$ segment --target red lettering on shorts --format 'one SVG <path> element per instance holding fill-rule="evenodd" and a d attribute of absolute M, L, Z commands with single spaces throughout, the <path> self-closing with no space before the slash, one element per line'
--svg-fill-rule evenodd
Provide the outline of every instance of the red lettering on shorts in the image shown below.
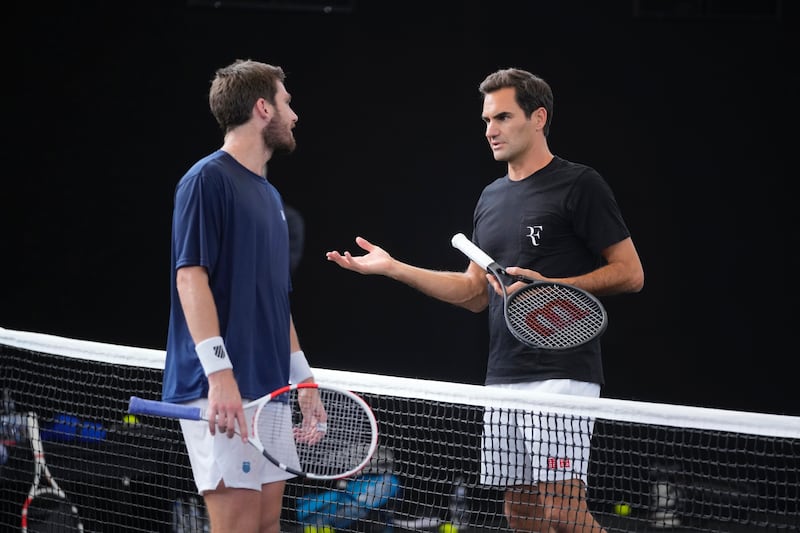
<path fill-rule="evenodd" d="M 569 469 L 571 465 L 571 460 L 568 458 L 563 458 L 547 457 L 547 468 L 551 470 L 560 470 Z"/>

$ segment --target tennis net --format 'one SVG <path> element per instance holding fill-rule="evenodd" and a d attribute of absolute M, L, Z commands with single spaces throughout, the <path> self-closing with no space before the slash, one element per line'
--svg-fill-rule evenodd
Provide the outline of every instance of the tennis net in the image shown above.
<path fill-rule="evenodd" d="M 484 413 L 524 413 L 531 421 L 555 417 L 577 428 L 594 422 L 589 464 L 587 504 L 597 520 L 610 532 L 645 531 L 747 532 L 800 530 L 800 417 L 608 399 L 593 399 L 495 390 L 481 386 L 314 368 L 317 381 L 353 390 L 365 398 L 379 419 L 379 450 L 359 477 L 336 481 L 291 480 L 287 486 L 282 521 L 283 532 L 358 531 L 362 532 L 437 531 L 441 525 L 455 523 L 460 531 L 506 531 L 502 492 L 480 484 L 481 439 Z M 34 416 L 40 426 L 41 455 L 54 479 L 78 511 L 85 531 L 201 532 L 209 530 L 201 498 L 197 496 L 177 421 L 154 417 L 125 417 L 130 396 L 160 399 L 164 351 L 102 343 L 0 328 L 0 524 L 0 530 L 21 530 L 24 503 L 37 471 L 27 420 Z M 32 532 L 34 523 L 65 523 L 58 506 L 27 517 Z"/>

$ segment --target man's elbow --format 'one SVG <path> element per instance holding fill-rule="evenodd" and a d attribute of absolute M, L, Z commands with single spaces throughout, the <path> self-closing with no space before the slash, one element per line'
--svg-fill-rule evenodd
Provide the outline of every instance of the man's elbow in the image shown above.
<path fill-rule="evenodd" d="M 482 304 L 478 302 L 470 301 L 460 305 L 462 307 L 474 313 L 479 313 L 483 311 L 487 308 L 487 304 Z"/>
<path fill-rule="evenodd" d="M 640 293 L 644 286 L 644 274 L 641 270 L 638 272 L 629 279 L 628 288 L 627 292 L 634 293 Z"/>
<path fill-rule="evenodd" d="M 474 294 L 469 298 L 457 304 L 457 305 L 474 313 L 479 313 L 484 311 L 488 306 L 489 301 L 488 294 L 488 290 L 484 288 L 480 291 Z"/>

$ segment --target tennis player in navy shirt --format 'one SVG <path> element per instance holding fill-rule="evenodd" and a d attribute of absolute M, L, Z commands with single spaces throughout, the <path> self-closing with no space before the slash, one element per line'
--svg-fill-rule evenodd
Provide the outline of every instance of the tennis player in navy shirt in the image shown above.
<path fill-rule="evenodd" d="M 251 60 L 239 60 L 216 71 L 209 93 L 209 106 L 224 134 L 223 146 L 194 163 L 179 181 L 175 190 L 172 235 L 171 305 L 162 393 L 162 400 L 205 407 L 210 421 L 180 421 L 198 492 L 203 495 L 212 531 L 279 533 L 283 493 L 290 474 L 269 462 L 247 441 L 248 431 L 243 405 L 290 383 L 313 382 L 313 374 L 302 350 L 292 320 L 289 298 L 291 287 L 289 234 L 283 201 L 278 191 L 266 178 L 267 163 L 275 153 L 291 153 L 297 145 L 293 133 L 298 117 L 290 106 L 291 97 L 284 84 L 283 68 Z M 268 402 L 274 432 L 293 445 L 291 413 L 286 402 Z M 304 416 L 324 422 L 325 414 L 316 390 L 303 390 Z"/>

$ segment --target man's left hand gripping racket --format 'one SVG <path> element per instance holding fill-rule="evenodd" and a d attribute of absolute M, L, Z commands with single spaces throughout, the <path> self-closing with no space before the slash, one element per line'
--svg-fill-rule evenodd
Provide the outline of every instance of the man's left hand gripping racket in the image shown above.
<path fill-rule="evenodd" d="M 323 480 L 339 479 L 355 475 L 367 464 L 375 451 L 378 439 L 377 423 L 372 409 L 361 397 L 350 391 L 314 383 L 301 383 L 288 385 L 244 405 L 245 412 L 250 421 L 248 441 L 268 460 L 283 470 L 304 478 Z M 132 396 L 129 405 L 129 413 L 195 420 L 208 420 L 205 409 L 198 407 L 144 399 Z M 267 405 L 286 402 L 291 410 L 294 438 L 276 438 Z M 319 420 L 307 414 L 316 401 L 321 401 L 327 419 Z M 299 459 L 299 468 L 291 465 Z"/>
<path fill-rule="evenodd" d="M 607 316 L 604 308 L 597 298 L 583 290 L 568 284 L 511 276 L 487 254 L 473 243 L 462 232 L 453 236 L 451 243 L 471 260 L 496 277 L 502 289 L 504 301 L 504 314 L 508 329 L 517 339 L 529 346 L 540 349 L 561 350 L 577 347 L 601 335 L 607 327 Z M 529 283 L 508 295 L 504 280 L 525 281 Z"/>

